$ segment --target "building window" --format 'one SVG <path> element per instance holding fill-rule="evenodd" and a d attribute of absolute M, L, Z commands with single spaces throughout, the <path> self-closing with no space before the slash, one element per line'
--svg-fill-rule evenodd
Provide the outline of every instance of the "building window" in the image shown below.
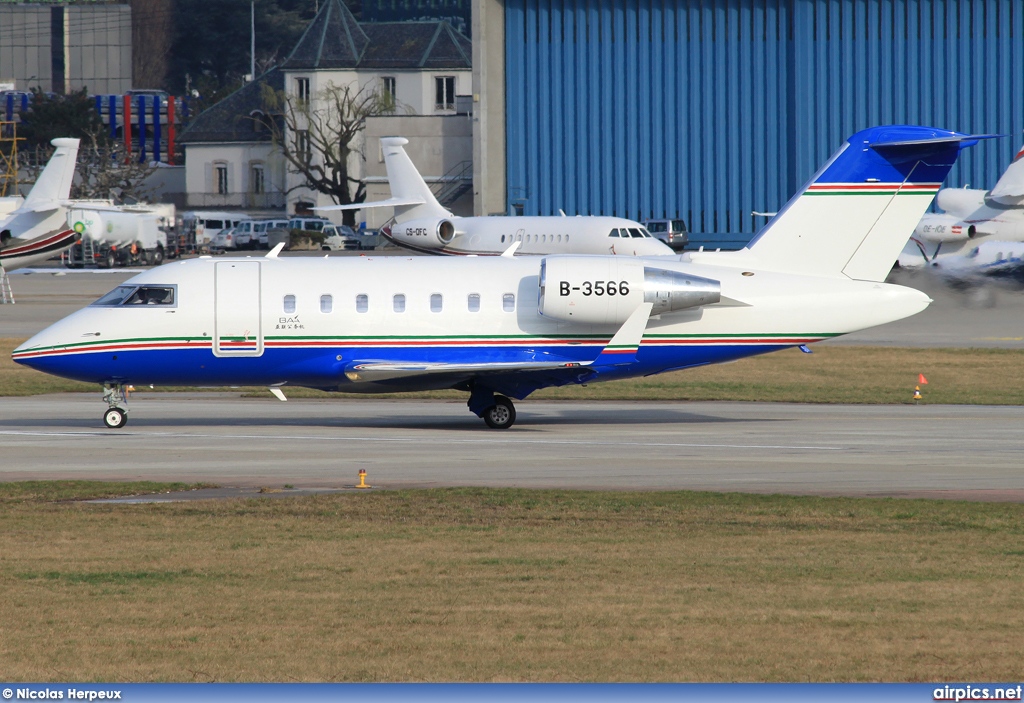
<path fill-rule="evenodd" d="M 292 294 L 284 295 L 283 304 L 283 310 L 286 314 L 290 314 L 295 312 L 296 308 L 296 296 Z"/>
<path fill-rule="evenodd" d="M 515 312 L 515 295 L 512 293 L 505 293 L 503 296 L 502 304 L 504 312 Z"/>
<path fill-rule="evenodd" d="M 310 98 L 310 81 L 308 77 L 300 77 L 296 79 L 296 93 L 298 104 L 301 106 L 307 106 Z"/>
<path fill-rule="evenodd" d="M 309 134 L 307 130 L 296 130 L 295 135 L 295 150 L 298 157 L 304 161 L 309 161 L 311 158 L 311 152 Z"/>
<path fill-rule="evenodd" d="M 468 308 L 469 312 L 479 312 L 480 308 L 480 295 L 477 293 L 471 293 L 468 297 Z"/>
<path fill-rule="evenodd" d="M 388 102 L 388 109 L 393 111 L 397 103 L 396 88 L 396 77 L 386 76 L 382 78 L 383 90 L 383 96 Z"/>
<path fill-rule="evenodd" d="M 356 309 L 358 313 L 366 313 L 368 310 L 368 296 L 365 294 L 360 294 L 356 296 Z"/>
<path fill-rule="evenodd" d="M 251 178 L 250 189 L 253 194 L 263 194 L 265 191 L 264 168 L 263 164 L 252 164 L 251 169 Z"/>
<path fill-rule="evenodd" d="M 406 306 L 406 299 L 404 294 L 395 294 L 393 298 L 393 308 L 394 312 L 399 313 L 405 312 Z"/>
<path fill-rule="evenodd" d="M 224 195 L 228 194 L 228 168 L 227 164 L 214 164 L 214 173 L 216 185 L 216 190 L 217 194 Z"/>
<path fill-rule="evenodd" d="M 320 297 L 320 311 L 323 313 L 331 313 L 333 308 L 333 297 L 329 294 L 325 294 Z"/>
<path fill-rule="evenodd" d="M 435 110 L 454 110 L 455 106 L 455 76 L 437 76 L 435 80 L 436 93 Z"/>
<path fill-rule="evenodd" d="M 442 312 L 443 303 L 443 299 L 441 294 L 434 293 L 430 297 L 430 308 L 431 312 L 438 313 Z"/>

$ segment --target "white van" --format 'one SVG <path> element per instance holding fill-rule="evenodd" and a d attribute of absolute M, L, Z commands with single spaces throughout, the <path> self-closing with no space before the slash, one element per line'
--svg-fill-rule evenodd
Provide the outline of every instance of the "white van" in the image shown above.
<path fill-rule="evenodd" d="M 219 232 L 236 226 L 241 222 L 251 220 L 250 216 L 244 213 L 220 211 L 191 211 L 182 213 L 179 221 L 181 231 L 191 233 L 194 237 L 194 243 L 196 247 L 206 247 Z"/>
<path fill-rule="evenodd" d="M 647 230 L 656 238 L 660 240 L 675 251 L 682 251 L 688 243 L 688 231 L 684 220 L 680 219 L 658 219 L 656 220 L 649 220 L 643 223 Z"/>

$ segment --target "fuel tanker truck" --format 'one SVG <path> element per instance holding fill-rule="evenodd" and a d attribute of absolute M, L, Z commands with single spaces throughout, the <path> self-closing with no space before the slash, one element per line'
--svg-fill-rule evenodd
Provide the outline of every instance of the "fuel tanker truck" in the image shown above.
<path fill-rule="evenodd" d="M 168 233 L 175 223 L 175 207 L 168 204 L 117 206 L 110 205 L 71 206 L 68 211 L 68 226 L 79 234 L 80 240 L 66 253 L 65 262 L 68 267 L 97 266 L 103 268 L 133 265 L 160 265 L 167 256 L 174 257 L 174 249 L 168 247 Z"/>

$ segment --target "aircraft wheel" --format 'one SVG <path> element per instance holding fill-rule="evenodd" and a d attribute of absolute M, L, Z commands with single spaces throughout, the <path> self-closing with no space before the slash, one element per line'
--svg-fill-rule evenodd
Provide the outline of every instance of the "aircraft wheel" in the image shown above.
<path fill-rule="evenodd" d="M 509 398 L 497 394 L 495 397 L 496 404 L 485 411 L 483 415 L 483 419 L 488 426 L 493 429 L 506 429 L 511 427 L 514 423 L 516 419 L 516 412 L 513 403 Z"/>
<path fill-rule="evenodd" d="M 109 409 L 104 413 L 103 420 L 105 425 L 109 428 L 113 428 L 114 429 L 123 427 L 127 422 L 127 412 L 120 408 L 114 407 Z"/>

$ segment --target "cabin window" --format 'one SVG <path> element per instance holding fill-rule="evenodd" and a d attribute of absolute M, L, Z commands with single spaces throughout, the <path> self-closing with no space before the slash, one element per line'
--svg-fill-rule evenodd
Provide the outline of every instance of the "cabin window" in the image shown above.
<path fill-rule="evenodd" d="M 296 309 L 296 295 L 289 294 L 284 296 L 283 301 L 283 311 L 286 313 L 294 313 Z"/>
<path fill-rule="evenodd" d="M 471 293 L 468 297 L 468 311 L 474 313 L 479 312 L 480 308 L 480 295 L 477 293 Z"/>
<path fill-rule="evenodd" d="M 365 294 L 358 294 L 356 297 L 356 311 L 359 313 L 366 313 L 368 310 L 368 296 Z"/>
<path fill-rule="evenodd" d="M 499 240 L 503 243 L 505 243 L 505 241 L 506 235 L 501 235 L 501 240 Z"/>
<path fill-rule="evenodd" d="M 505 312 L 515 312 L 515 295 L 512 293 L 504 293 L 502 300 L 502 307 Z"/>
<path fill-rule="evenodd" d="M 557 236 L 557 240 L 560 244 L 562 240 L 562 235 L 560 234 L 558 235 Z"/>
<path fill-rule="evenodd" d="M 320 311 L 323 313 L 331 313 L 333 308 L 333 297 L 329 294 L 325 294 L 320 297 Z"/>
<path fill-rule="evenodd" d="M 405 312 L 406 306 L 406 298 L 404 294 L 395 294 L 393 297 L 393 308 L 394 312 L 399 313 Z"/>
<path fill-rule="evenodd" d="M 436 293 L 430 296 L 430 308 L 431 312 L 438 313 L 442 312 L 443 302 L 442 294 Z"/>

